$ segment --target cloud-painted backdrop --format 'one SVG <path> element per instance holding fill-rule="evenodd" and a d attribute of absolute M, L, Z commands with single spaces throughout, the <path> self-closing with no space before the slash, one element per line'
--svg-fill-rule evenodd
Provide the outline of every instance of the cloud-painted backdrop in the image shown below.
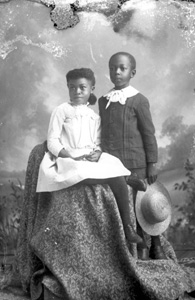
<path fill-rule="evenodd" d="M 149 98 L 159 148 L 159 167 L 168 166 L 167 162 L 174 157 L 171 167 L 181 167 L 188 156 L 193 157 L 193 131 L 195 123 L 194 114 L 195 84 L 194 80 L 195 72 L 195 38 L 193 17 L 195 10 L 194 3 L 171 1 L 137 0 L 124 3 L 119 13 L 108 17 L 101 13 L 84 11 L 78 12 L 80 22 L 73 28 L 62 30 L 58 30 L 54 27 L 49 15 L 50 9 L 42 4 L 21 0 L 1 3 L 0 16 L 0 147 L 0 171 L 5 172 L 19 172 L 26 169 L 27 160 L 30 152 L 35 145 L 45 140 L 50 114 L 56 105 L 69 100 L 65 76 L 70 69 L 78 67 L 89 67 L 94 70 L 97 82 L 95 92 L 98 98 L 112 87 L 109 79 L 108 66 L 108 60 L 113 53 L 119 51 L 128 51 L 135 56 L 137 63 L 137 73 L 132 81 L 132 85 Z M 178 152 L 177 146 L 170 152 L 170 145 L 175 142 L 175 132 L 184 149 Z M 97 104 L 94 108 L 98 112 Z M 180 156 L 176 159 L 179 152 Z"/>

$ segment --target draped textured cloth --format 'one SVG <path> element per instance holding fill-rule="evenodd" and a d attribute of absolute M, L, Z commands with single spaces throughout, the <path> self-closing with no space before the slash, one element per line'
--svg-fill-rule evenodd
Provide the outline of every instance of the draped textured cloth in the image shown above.
<path fill-rule="evenodd" d="M 17 250 L 17 264 L 24 290 L 30 291 L 32 300 L 40 299 L 44 286 L 53 295 L 53 299 L 74 300 L 133 300 L 138 299 L 163 300 L 184 299 L 184 294 L 195 291 L 195 269 L 178 262 L 173 249 L 165 237 L 161 236 L 161 242 L 168 260 L 156 260 L 144 261 L 138 260 L 135 245 L 127 246 L 120 217 L 115 199 L 108 185 L 85 185 L 79 184 L 69 188 L 50 193 L 36 193 L 36 188 L 39 166 L 46 150 L 46 143 L 36 146 L 32 151 L 29 158 L 26 175 L 24 201 Z M 131 198 L 131 190 L 129 189 L 130 206 L 132 207 Z M 131 214 L 134 221 L 134 213 L 132 208 Z"/>

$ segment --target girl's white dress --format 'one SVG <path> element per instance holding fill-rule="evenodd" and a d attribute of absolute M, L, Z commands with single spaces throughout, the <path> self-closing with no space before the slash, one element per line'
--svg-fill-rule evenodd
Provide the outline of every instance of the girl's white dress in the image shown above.
<path fill-rule="evenodd" d="M 100 117 L 90 108 L 86 105 L 81 105 L 75 106 L 68 103 L 63 103 L 55 109 L 51 116 L 48 132 L 47 139 L 48 152 L 46 152 L 40 165 L 36 192 L 54 191 L 69 187 L 87 178 L 100 179 L 111 178 L 121 176 L 126 176 L 130 175 L 130 171 L 126 169 L 119 159 L 107 153 L 102 153 L 98 162 L 92 162 L 85 160 L 75 160 L 71 158 L 62 158 L 58 157 L 59 152 L 64 148 L 73 157 L 78 157 L 86 155 L 95 150 L 101 150 L 100 144 L 101 140 Z"/>

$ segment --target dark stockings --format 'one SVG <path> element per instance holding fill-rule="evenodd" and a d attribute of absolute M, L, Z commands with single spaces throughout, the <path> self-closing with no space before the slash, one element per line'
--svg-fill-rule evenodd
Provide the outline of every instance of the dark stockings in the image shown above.
<path fill-rule="evenodd" d="M 133 242 L 137 243 L 142 242 L 142 241 L 133 228 L 132 223 L 130 216 L 129 197 L 128 191 L 128 187 L 126 181 L 124 177 L 114 177 L 116 178 L 100 179 L 88 179 L 84 180 L 84 183 L 89 184 L 105 184 L 103 183 L 109 184 L 110 187 L 116 199 L 118 207 L 122 221 L 126 237 L 129 242 Z"/>

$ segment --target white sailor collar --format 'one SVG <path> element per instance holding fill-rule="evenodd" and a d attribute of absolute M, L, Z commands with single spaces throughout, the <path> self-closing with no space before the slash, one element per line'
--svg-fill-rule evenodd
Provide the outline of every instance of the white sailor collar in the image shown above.
<path fill-rule="evenodd" d="M 103 96 L 107 98 L 108 102 L 106 106 L 106 110 L 108 108 L 111 102 L 118 102 L 123 105 L 125 105 L 127 98 L 131 97 L 139 93 L 139 91 L 134 88 L 133 87 L 129 85 L 129 86 L 120 90 L 113 89 L 111 90 L 106 94 Z"/>

